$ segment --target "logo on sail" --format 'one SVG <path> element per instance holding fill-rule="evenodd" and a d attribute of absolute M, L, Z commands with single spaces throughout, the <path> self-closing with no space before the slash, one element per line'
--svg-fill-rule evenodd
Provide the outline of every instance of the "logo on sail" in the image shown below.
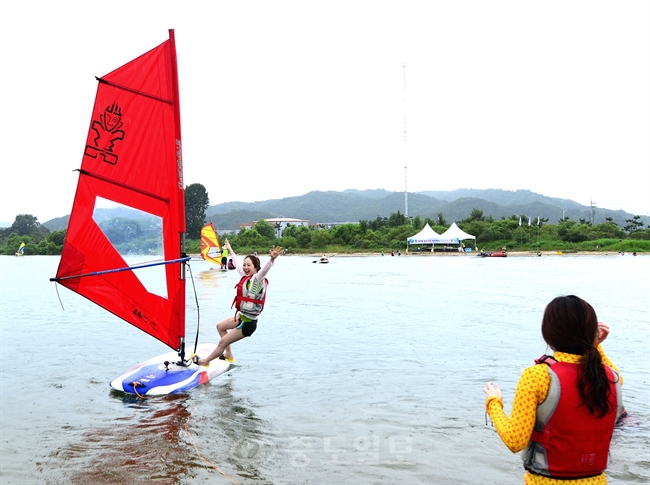
<path fill-rule="evenodd" d="M 91 125 L 91 130 L 95 132 L 95 136 L 93 140 L 94 145 L 86 145 L 84 155 L 94 158 L 101 158 L 106 162 L 115 165 L 118 161 L 118 156 L 114 151 L 114 146 L 116 142 L 124 139 L 125 132 L 119 128 L 123 127 L 121 109 L 117 103 L 113 101 L 112 105 L 106 107 L 104 113 L 100 114 L 99 119 L 94 120 Z"/>

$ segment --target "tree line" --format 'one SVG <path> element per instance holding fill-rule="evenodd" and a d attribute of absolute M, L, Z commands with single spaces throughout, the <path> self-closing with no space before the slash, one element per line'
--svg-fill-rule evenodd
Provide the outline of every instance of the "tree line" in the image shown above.
<path fill-rule="evenodd" d="M 547 219 L 514 214 L 497 220 L 490 216 L 485 217 L 482 210 L 475 208 L 467 218 L 455 222 L 462 230 L 475 236 L 479 249 L 492 250 L 505 246 L 512 250 L 569 250 L 645 252 L 650 250 L 650 226 L 638 214 L 627 220 L 622 228 L 609 218 L 604 223 L 594 224 L 584 219 L 572 220 L 567 217 L 551 224 Z M 428 223 L 435 232 L 442 233 L 451 225 L 440 211 L 434 218 L 416 216 L 411 219 L 398 211 L 388 216 L 330 227 L 318 226 L 288 226 L 278 235 L 278 229 L 262 219 L 256 222 L 253 227 L 226 235 L 234 248 L 241 253 L 257 251 L 264 254 L 272 245 L 280 245 L 290 252 L 300 253 L 323 252 L 373 252 L 406 250 L 408 238 L 416 234 Z M 31 214 L 19 214 L 11 226 L 0 230 L 0 254 L 14 254 L 22 242 L 26 243 L 25 254 L 60 255 L 65 237 L 65 230 L 50 231 Z M 124 218 L 114 218 L 101 224 L 102 229 L 122 252 L 154 253 L 160 249 L 149 228 L 140 220 Z M 200 231 L 205 222 L 210 200 L 203 184 L 191 184 L 185 190 L 187 253 L 200 252 Z M 471 240 L 463 242 L 471 246 Z"/>
<path fill-rule="evenodd" d="M 491 217 L 484 217 L 481 209 L 474 209 L 468 218 L 456 222 L 459 228 L 469 234 L 476 236 L 477 249 L 495 250 L 505 246 L 511 250 L 531 251 L 556 250 L 650 252 L 650 228 L 637 216 L 629 220 L 623 229 L 611 221 L 599 224 L 593 224 L 587 221 L 574 221 L 567 218 L 551 225 L 546 218 L 530 219 L 526 216 L 513 215 L 496 220 Z M 374 252 L 406 250 L 408 238 L 416 234 L 428 223 L 436 233 L 444 233 L 450 226 L 441 212 L 435 219 L 417 217 L 409 218 L 397 211 L 389 216 L 330 227 L 287 226 L 278 238 L 275 227 L 263 220 L 257 221 L 252 227 L 227 236 L 235 249 L 243 253 L 255 251 L 263 253 L 272 245 L 280 245 L 290 252 L 301 253 L 328 252 Z M 411 245 L 409 250 L 431 249 L 424 245 Z M 473 240 L 465 240 L 464 245 L 473 246 Z M 440 250 L 446 249 L 441 245 Z"/>

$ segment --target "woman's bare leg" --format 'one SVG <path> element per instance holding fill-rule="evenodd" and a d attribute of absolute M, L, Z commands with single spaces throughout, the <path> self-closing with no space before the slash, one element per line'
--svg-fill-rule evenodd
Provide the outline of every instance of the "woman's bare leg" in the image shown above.
<path fill-rule="evenodd" d="M 217 346 L 211 354 L 207 358 L 203 358 L 199 359 L 198 364 L 200 365 L 204 365 L 217 358 L 223 353 L 225 349 L 235 342 L 244 338 L 243 332 L 239 329 L 235 328 L 228 332 L 227 332 L 225 336 L 221 338 Z"/>
<path fill-rule="evenodd" d="M 238 324 L 238 319 L 237 321 L 234 316 L 223 320 L 217 324 L 217 330 L 221 338 L 224 338 L 228 334 L 230 330 L 234 329 Z M 225 355 L 223 356 L 227 359 L 231 360 L 234 358 L 231 349 L 230 344 L 224 349 Z"/>

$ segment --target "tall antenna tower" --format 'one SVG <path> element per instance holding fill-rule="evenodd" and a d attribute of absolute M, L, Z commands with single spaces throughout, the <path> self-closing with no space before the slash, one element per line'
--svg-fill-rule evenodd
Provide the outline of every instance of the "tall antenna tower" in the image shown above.
<path fill-rule="evenodd" d="M 405 165 L 405 184 L 404 188 L 405 200 L 405 217 L 408 218 L 408 200 L 407 181 L 407 168 Z"/>
<path fill-rule="evenodd" d="M 405 63 L 403 63 L 403 131 L 404 149 L 405 171 L 405 184 L 404 188 L 405 208 L 404 214 L 406 219 L 408 217 L 408 202 L 407 179 L 407 156 L 406 117 L 406 88 L 405 67 Z"/>
<path fill-rule="evenodd" d="M 597 202 L 594 202 L 591 198 L 590 203 L 590 221 L 592 225 L 595 224 L 595 211 Z"/>

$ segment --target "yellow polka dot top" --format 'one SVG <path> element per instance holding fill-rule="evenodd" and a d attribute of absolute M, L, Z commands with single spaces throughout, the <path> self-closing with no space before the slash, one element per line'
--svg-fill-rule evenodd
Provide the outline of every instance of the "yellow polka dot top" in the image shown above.
<path fill-rule="evenodd" d="M 528 445 L 535 423 L 537 406 L 545 400 L 550 386 L 550 377 L 547 364 L 536 364 L 524 370 L 518 382 L 510 417 L 506 416 L 503 410 L 503 402 L 498 397 L 487 397 L 486 402 L 486 409 L 492 421 L 497 432 L 507 447 L 513 452 L 518 452 L 522 450 Z M 571 480 L 561 480 L 540 476 L 526 471 L 524 478 L 524 484 L 537 485 L 562 485 L 573 484 L 596 485 L 606 485 L 607 481 L 604 473 L 594 477 Z M 580 364 L 581 356 L 556 351 L 553 356 L 557 362 Z M 618 372 L 618 370 L 607 357 L 599 344 L 598 349 L 605 364 Z"/>

